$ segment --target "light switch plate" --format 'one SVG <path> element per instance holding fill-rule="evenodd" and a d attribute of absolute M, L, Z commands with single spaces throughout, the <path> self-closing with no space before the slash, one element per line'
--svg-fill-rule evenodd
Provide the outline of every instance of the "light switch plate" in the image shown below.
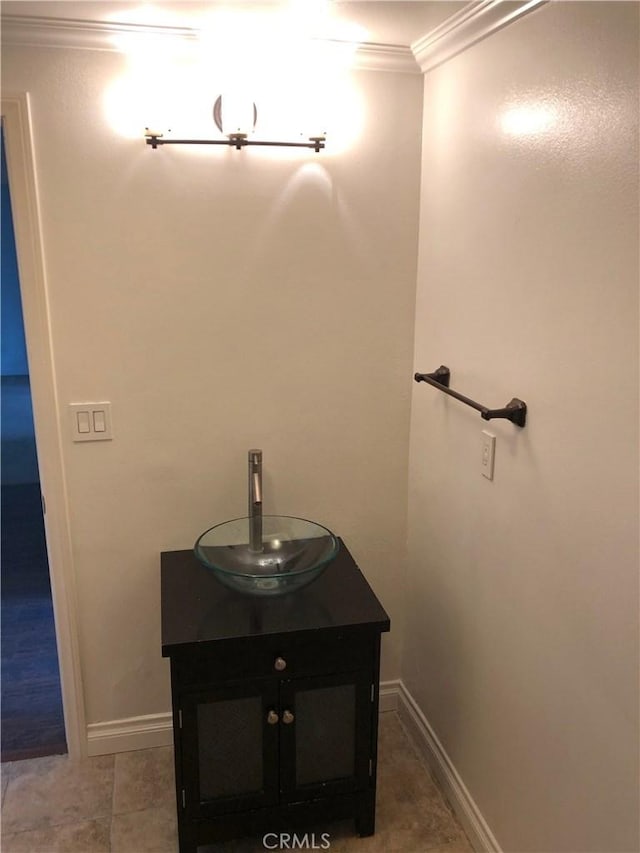
<path fill-rule="evenodd" d="M 495 446 L 496 436 L 484 430 L 482 432 L 482 445 L 481 468 L 483 476 L 490 480 L 493 480 L 494 474 Z"/>
<path fill-rule="evenodd" d="M 111 403 L 106 402 L 72 403 L 68 404 L 71 433 L 73 442 L 100 441 L 112 440 L 111 411 Z"/>

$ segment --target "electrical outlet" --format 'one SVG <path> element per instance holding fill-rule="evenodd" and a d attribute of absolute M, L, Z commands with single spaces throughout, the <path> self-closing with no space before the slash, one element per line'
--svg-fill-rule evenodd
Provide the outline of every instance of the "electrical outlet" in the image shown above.
<path fill-rule="evenodd" d="M 483 476 L 490 480 L 493 480 L 494 474 L 495 446 L 496 440 L 496 436 L 484 430 L 482 432 L 482 445 L 481 468 Z"/>

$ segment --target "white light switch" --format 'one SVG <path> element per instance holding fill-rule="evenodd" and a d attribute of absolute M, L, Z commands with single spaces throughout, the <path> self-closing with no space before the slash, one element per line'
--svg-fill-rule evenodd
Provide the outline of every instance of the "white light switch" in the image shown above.
<path fill-rule="evenodd" d="M 90 432 L 90 416 L 88 411 L 79 411 L 76 413 L 77 423 L 77 431 L 80 433 L 85 434 Z"/>
<path fill-rule="evenodd" d="M 481 469 L 483 476 L 490 480 L 493 480 L 494 472 L 495 446 L 496 439 L 495 435 L 483 430 L 482 433 L 482 446 Z"/>
<path fill-rule="evenodd" d="M 69 408 L 72 439 L 76 442 L 110 440 L 112 439 L 110 402 L 97 402 L 95 403 L 69 403 Z"/>
<path fill-rule="evenodd" d="M 104 410 L 100 409 L 93 411 L 93 423 L 94 431 L 98 433 L 102 433 L 106 431 L 105 419 L 105 415 Z"/>

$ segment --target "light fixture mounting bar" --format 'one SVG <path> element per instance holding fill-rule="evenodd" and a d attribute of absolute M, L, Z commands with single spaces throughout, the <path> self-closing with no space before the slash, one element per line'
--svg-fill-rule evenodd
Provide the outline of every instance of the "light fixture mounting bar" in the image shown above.
<path fill-rule="evenodd" d="M 149 133 L 145 135 L 146 144 L 151 146 L 154 150 L 160 145 L 181 144 L 214 145 L 224 145 L 234 147 L 238 150 L 248 146 L 271 146 L 304 148 L 313 149 L 316 153 L 325 148 L 325 137 L 310 137 L 308 142 L 297 142 L 250 140 L 243 135 L 231 135 L 226 139 L 213 140 L 193 139 L 166 139 L 159 135 Z"/>

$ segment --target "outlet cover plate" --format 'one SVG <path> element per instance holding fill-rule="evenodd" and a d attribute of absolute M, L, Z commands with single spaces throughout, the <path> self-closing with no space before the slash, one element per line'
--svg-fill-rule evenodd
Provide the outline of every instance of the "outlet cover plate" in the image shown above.
<path fill-rule="evenodd" d="M 496 436 L 484 430 L 482 432 L 482 444 L 481 471 L 484 477 L 492 481 L 494 477 L 495 446 L 496 440 Z"/>

